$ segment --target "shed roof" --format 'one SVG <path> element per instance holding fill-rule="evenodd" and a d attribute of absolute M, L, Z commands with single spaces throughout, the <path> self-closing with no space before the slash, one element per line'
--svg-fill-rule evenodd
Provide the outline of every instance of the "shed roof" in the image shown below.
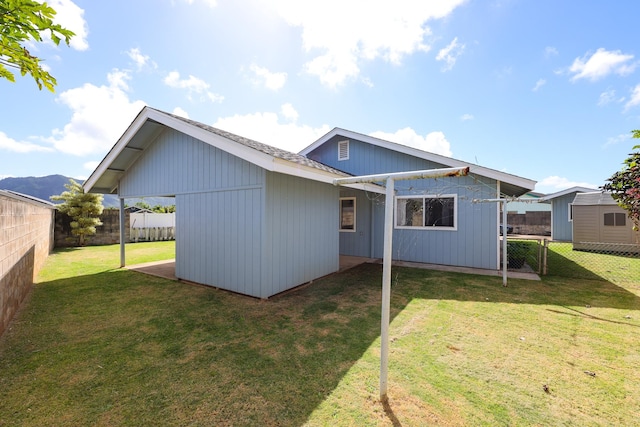
<path fill-rule="evenodd" d="M 470 173 L 494 179 L 501 182 L 501 192 L 508 196 L 519 196 L 528 192 L 534 189 L 536 181 L 481 166 L 449 157 L 433 153 L 363 134 L 336 127 L 300 152 L 305 156 L 334 137 L 339 136 L 364 142 L 372 145 L 377 146 L 423 159 L 449 167 L 469 167 Z"/>
<path fill-rule="evenodd" d="M 270 171 L 282 173 L 332 184 L 335 178 L 347 177 L 351 175 L 303 156 L 227 132 L 205 124 L 149 107 L 145 106 L 83 185 L 84 191 L 89 192 L 111 194 L 117 193 L 118 183 L 126 171 L 144 152 L 164 129 L 172 128 Z M 369 184 L 365 187 L 370 191 L 383 192 L 381 187 Z M 361 184 L 357 188 L 364 188 Z"/>
<path fill-rule="evenodd" d="M 585 187 L 579 186 L 575 186 L 570 188 L 559 191 L 555 193 L 549 194 L 541 198 L 541 201 L 549 201 L 555 198 L 561 197 L 573 193 L 587 193 L 594 192 L 596 189 Z"/>
<path fill-rule="evenodd" d="M 617 205 L 617 202 L 612 198 L 611 193 L 603 192 L 587 192 L 585 193 L 577 193 L 572 205 L 592 206 L 597 205 Z"/>

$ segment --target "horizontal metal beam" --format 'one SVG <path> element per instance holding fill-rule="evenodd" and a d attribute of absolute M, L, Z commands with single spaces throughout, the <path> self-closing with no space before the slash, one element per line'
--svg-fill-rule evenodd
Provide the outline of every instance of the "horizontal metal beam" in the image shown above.
<path fill-rule="evenodd" d="M 334 179 L 333 182 L 334 185 L 341 185 L 361 183 L 373 183 L 386 181 L 390 178 L 394 180 L 405 180 L 429 178 L 452 177 L 466 176 L 469 172 L 469 167 L 460 167 L 456 168 L 446 168 L 425 170 L 401 172 L 360 176 Z"/>

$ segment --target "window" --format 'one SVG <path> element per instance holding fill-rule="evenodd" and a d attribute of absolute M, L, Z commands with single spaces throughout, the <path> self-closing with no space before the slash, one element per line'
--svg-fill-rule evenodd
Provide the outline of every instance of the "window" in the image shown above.
<path fill-rule="evenodd" d="M 398 197 L 396 200 L 396 228 L 411 228 L 434 229 L 457 230 L 457 199 L 455 195 L 445 195 L 443 196 L 405 197 Z"/>
<path fill-rule="evenodd" d="M 605 213 L 604 216 L 604 225 L 607 226 L 625 226 L 626 224 L 626 214 L 624 213 Z"/>
<path fill-rule="evenodd" d="M 568 205 L 568 220 L 569 222 L 573 221 L 573 205 L 574 204 L 570 203 Z"/>
<path fill-rule="evenodd" d="M 349 158 L 349 140 L 344 140 L 346 141 L 342 141 L 338 142 L 338 159 L 339 161 L 348 160 Z"/>
<path fill-rule="evenodd" d="M 340 231 L 351 232 L 356 232 L 356 200 L 354 196 L 349 198 L 340 198 Z"/>

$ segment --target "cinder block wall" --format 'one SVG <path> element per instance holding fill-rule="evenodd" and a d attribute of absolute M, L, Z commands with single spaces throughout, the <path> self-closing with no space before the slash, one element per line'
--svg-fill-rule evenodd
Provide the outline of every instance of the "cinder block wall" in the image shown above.
<path fill-rule="evenodd" d="M 528 211 L 524 214 L 508 213 L 507 223 L 514 228 L 513 234 L 547 236 L 551 236 L 551 212 L 547 211 Z"/>
<path fill-rule="evenodd" d="M 120 242 L 119 227 L 119 209 L 105 209 L 100 217 L 103 225 L 96 227 L 96 235 L 92 236 L 87 239 L 86 245 L 102 245 L 117 244 Z M 76 245 L 78 237 L 72 236 L 70 224 L 72 220 L 68 215 L 57 211 L 55 218 L 55 247 L 71 247 Z M 129 236 L 130 232 L 129 225 L 130 218 L 129 211 L 125 210 L 125 242 L 130 241 Z"/>
<path fill-rule="evenodd" d="M 54 239 L 54 209 L 47 207 L 43 204 L 28 201 L 0 194 L 0 336 L 4 333 L 10 321 L 33 285 L 35 278 L 53 247 Z"/>

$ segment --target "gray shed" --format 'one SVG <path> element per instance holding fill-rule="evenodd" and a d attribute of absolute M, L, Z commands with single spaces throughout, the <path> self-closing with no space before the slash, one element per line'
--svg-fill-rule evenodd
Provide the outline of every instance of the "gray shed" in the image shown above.
<path fill-rule="evenodd" d="M 624 252 L 640 253 L 640 233 L 633 230 L 633 223 L 628 217 L 626 211 L 619 206 L 609 193 L 597 192 L 577 193 L 573 202 L 573 249 L 584 250 Z"/>
<path fill-rule="evenodd" d="M 84 184 L 84 191 L 119 195 L 121 213 L 125 199 L 156 196 L 175 197 L 176 211 L 176 277 L 260 298 L 268 297 L 338 270 L 339 266 L 339 188 L 331 184 L 333 180 L 349 175 L 302 156 L 259 143 L 200 123 L 145 106 L 136 118 Z M 124 245 L 120 253 L 124 267 Z"/>

